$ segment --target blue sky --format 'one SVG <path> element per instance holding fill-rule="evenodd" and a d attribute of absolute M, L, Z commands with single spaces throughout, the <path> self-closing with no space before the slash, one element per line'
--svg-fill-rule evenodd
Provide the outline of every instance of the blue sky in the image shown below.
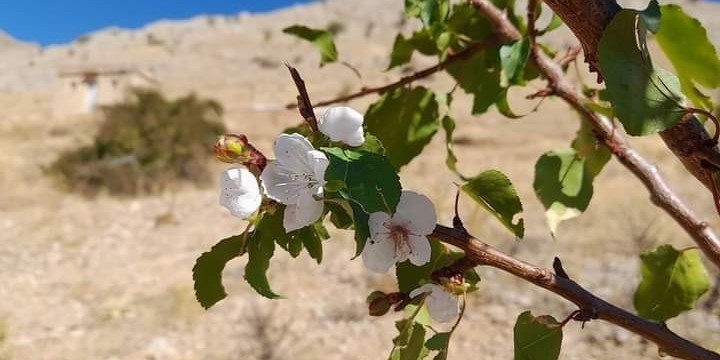
<path fill-rule="evenodd" d="M 0 29 L 21 40 L 39 43 L 43 45 L 67 43 L 83 34 L 109 26 L 116 26 L 126 28 L 137 28 L 158 19 L 185 19 L 201 14 L 235 14 L 242 11 L 263 12 L 299 3 L 306 3 L 313 0 L 0 0 Z"/>

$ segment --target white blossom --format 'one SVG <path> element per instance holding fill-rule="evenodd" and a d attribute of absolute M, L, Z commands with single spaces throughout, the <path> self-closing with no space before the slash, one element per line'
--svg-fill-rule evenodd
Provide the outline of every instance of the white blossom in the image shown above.
<path fill-rule="evenodd" d="M 451 321 L 457 317 L 460 311 L 459 306 L 459 297 L 456 295 L 448 291 L 445 287 L 435 284 L 427 283 L 411 291 L 409 295 L 411 299 L 424 293 L 428 293 L 425 299 L 425 303 L 427 307 L 430 317 L 436 321 L 441 322 L 447 322 Z"/>
<path fill-rule="evenodd" d="M 431 246 L 426 236 L 432 232 L 436 225 L 437 219 L 433 204 L 426 196 L 410 191 L 403 191 L 395 213 L 392 216 L 384 212 L 377 212 L 370 214 L 368 223 L 370 232 L 370 238 L 367 242 L 362 254 L 363 262 L 369 270 L 380 273 L 386 273 L 392 265 L 409 259 L 411 263 L 417 266 L 423 265 L 430 261 L 431 251 Z"/>
<path fill-rule="evenodd" d="M 287 206 L 284 213 L 283 225 L 287 232 L 302 228 L 313 223 L 321 217 L 323 210 L 323 187 L 325 183 L 324 175 L 329 162 L 326 156 L 323 152 L 314 149 L 311 143 L 300 134 L 280 134 L 274 143 L 274 152 L 276 159 L 267 164 L 261 175 L 264 192 L 270 198 Z"/>
<path fill-rule="evenodd" d="M 262 198 L 259 190 L 259 186 L 256 178 L 248 169 L 235 167 L 227 169 L 223 172 L 220 178 L 220 190 L 219 203 L 230 211 L 232 215 L 245 219 L 251 216 L 257 210 L 261 203 Z"/>
<path fill-rule="evenodd" d="M 360 146 L 365 142 L 363 126 L 364 119 L 362 114 L 349 107 L 342 106 L 328 108 L 323 115 L 318 120 L 318 126 L 319 130 L 333 141 L 337 141 L 345 143 L 351 146 Z"/>

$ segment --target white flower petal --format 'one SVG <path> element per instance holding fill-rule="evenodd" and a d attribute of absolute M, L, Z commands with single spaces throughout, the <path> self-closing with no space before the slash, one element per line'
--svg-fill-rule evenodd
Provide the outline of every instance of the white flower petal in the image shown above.
<path fill-rule="evenodd" d="M 364 132 L 364 128 L 360 127 L 355 131 L 357 132 L 353 133 L 349 136 L 342 142 L 344 142 L 349 145 L 354 147 L 361 146 L 365 141 Z"/>
<path fill-rule="evenodd" d="M 436 321 L 441 322 L 449 322 L 455 319 L 459 313 L 459 306 L 458 297 L 446 291 L 440 286 L 436 285 L 425 301 L 430 317 Z"/>
<path fill-rule="evenodd" d="M 417 266 L 421 266 L 429 262 L 431 258 L 431 247 L 429 242 L 425 235 L 414 235 L 410 234 L 409 237 L 409 243 L 410 249 L 408 257 L 411 263 Z"/>
<path fill-rule="evenodd" d="M 296 205 L 289 205 L 285 208 L 283 221 L 283 225 L 287 233 L 307 226 L 315 222 L 321 217 L 323 210 L 323 201 L 318 201 L 314 199 L 309 191 L 301 193 Z"/>
<path fill-rule="evenodd" d="M 385 227 L 385 223 L 390 221 L 390 215 L 384 212 L 375 212 L 369 215 L 368 223 L 369 231 L 371 239 L 376 238 L 379 234 L 383 233 L 387 234 L 390 230 Z"/>
<path fill-rule="evenodd" d="M 257 210 L 260 205 L 262 200 L 257 180 L 253 174 L 248 170 L 243 168 L 231 168 L 224 171 L 221 176 L 220 181 L 221 192 L 219 198 L 219 203 L 230 211 L 231 215 L 245 219 L 249 217 Z"/>
<path fill-rule="evenodd" d="M 413 290 L 409 293 L 409 297 L 412 299 L 423 293 L 429 293 L 433 291 L 434 287 L 438 286 L 437 285 L 428 283 L 428 284 L 421 285 L 421 286 Z"/>
<path fill-rule="evenodd" d="M 281 168 L 282 165 L 276 160 L 268 163 L 260 175 L 262 182 L 264 193 L 270 198 L 281 203 L 290 205 L 296 203 L 299 196 L 298 191 L 303 190 L 303 184 L 299 184 L 288 177 L 286 173 Z"/>
<path fill-rule="evenodd" d="M 326 182 L 324 178 L 326 170 L 329 164 L 329 160 L 323 152 L 315 150 L 312 150 L 307 152 L 308 161 L 313 171 L 314 179 L 318 182 L 319 186 L 324 186 Z"/>
<path fill-rule="evenodd" d="M 394 244 L 392 240 L 382 235 L 380 235 L 374 238 L 368 239 L 362 254 L 363 264 L 371 271 L 379 273 L 387 273 L 388 271 L 395 263 L 394 254 L 395 256 Z"/>
<path fill-rule="evenodd" d="M 341 141 L 353 146 L 358 146 L 363 143 L 358 144 L 359 139 L 356 135 L 359 128 L 362 132 L 363 115 L 350 107 L 342 106 L 329 108 L 318 121 L 318 127 L 321 132 L 329 137 L 333 141 Z"/>
<path fill-rule="evenodd" d="M 412 191 L 402 191 L 400 199 L 395 213 L 393 217 L 393 222 L 404 227 L 414 234 L 419 235 L 428 235 L 436 228 L 437 218 L 434 206 L 430 199 L 425 196 Z"/>
<path fill-rule="evenodd" d="M 277 138 L 274 145 L 274 153 L 277 160 L 286 168 L 294 172 L 301 173 L 310 170 L 307 165 L 307 152 L 315 150 L 310 142 L 300 134 L 294 133 L 292 134 L 280 134 Z"/>

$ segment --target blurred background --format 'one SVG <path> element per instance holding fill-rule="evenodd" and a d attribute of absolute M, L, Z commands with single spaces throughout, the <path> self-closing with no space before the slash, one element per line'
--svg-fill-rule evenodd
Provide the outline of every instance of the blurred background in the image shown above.
<path fill-rule="evenodd" d="M 225 270 L 225 284 L 230 296 L 206 313 L 194 300 L 191 271 L 195 259 L 219 239 L 242 232 L 246 225 L 217 204 L 217 179 L 224 165 L 212 159 L 209 148 L 218 133 L 244 133 L 260 150 L 270 155 L 274 136 L 301 121 L 297 113 L 284 107 L 295 99 L 295 88 L 283 63 L 295 65 L 304 76 L 312 100 L 324 100 L 388 82 L 433 64 L 436 59 L 415 55 L 410 65 L 384 73 L 395 34 L 418 26 L 402 16 L 402 0 L 258 1 L 201 1 L 40 0 L 0 2 L 0 222 L 0 359 L 71 359 L 380 359 L 388 355 L 398 314 L 369 318 L 364 297 L 373 289 L 393 291 L 393 276 L 379 276 L 365 271 L 360 260 L 349 261 L 355 248 L 349 232 L 335 232 L 326 243 L 325 261 L 319 266 L 304 255 L 294 262 L 285 253 L 274 257 L 269 274 L 275 290 L 288 299 L 269 301 L 256 295 L 242 280 L 243 259 L 233 260 Z M 569 275 L 601 297 L 632 311 L 632 294 L 639 281 L 639 253 L 666 242 L 683 248 L 694 245 L 680 227 L 651 204 L 641 184 L 614 160 L 595 181 L 595 196 L 586 214 L 562 224 L 555 240 L 551 237 L 532 187 L 534 163 L 543 152 L 570 144 L 580 119 L 564 103 L 548 98 L 536 112 L 520 120 L 507 120 L 493 110 L 479 117 L 470 116 L 471 99 L 457 91 L 452 113 L 459 123 L 454 140 L 461 170 L 468 175 L 493 167 L 510 175 L 525 206 L 526 239 L 518 242 L 491 216 L 464 199 L 460 210 L 470 231 L 484 241 L 529 262 L 549 267 L 555 255 L 561 258 Z M 452 341 L 450 359 L 508 359 L 512 357 L 512 327 L 518 314 L 527 309 L 564 319 L 575 308 L 558 297 L 490 268 L 480 268 L 481 290 L 471 296 L 465 318 Z M 621 329 L 602 322 L 590 322 L 583 328 L 573 322 L 566 328 L 561 359 L 658 359 L 656 347 Z M 435 202 L 441 223 L 450 224 L 456 179 L 445 168 L 445 143 L 438 133 L 423 154 L 400 172 L 403 187 L 425 193 Z M 675 190 L 718 230 L 720 225 L 710 197 L 655 136 L 631 141 L 656 164 Z M 672 330 L 709 348 L 720 350 L 720 295 L 717 286 L 701 299 L 698 309 L 669 321 Z M 341 59 L 356 68 L 362 76 L 336 63 L 319 68 L 319 54 L 310 44 L 281 33 L 282 28 L 297 23 L 333 31 Z M 716 46 L 720 45 L 720 3 L 684 1 L 685 10 L 702 21 Z M 561 50 L 577 43 L 564 27 L 543 40 Z M 578 83 L 598 87 L 580 60 L 569 76 Z M 447 92 L 455 84 L 443 74 L 420 82 Z M 534 107 L 520 92 L 509 99 L 518 112 Z M 376 97 L 370 96 L 349 104 L 362 112 Z M 529 93 L 544 88 L 543 82 L 529 83 Z M 623 1 L 622 5 L 645 8 L 646 2 Z M 660 56 L 657 61 L 671 68 Z"/>

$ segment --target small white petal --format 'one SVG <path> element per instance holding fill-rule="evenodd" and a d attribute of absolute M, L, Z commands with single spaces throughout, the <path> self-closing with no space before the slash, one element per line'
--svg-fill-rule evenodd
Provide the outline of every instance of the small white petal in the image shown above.
<path fill-rule="evenodd" d="M 409 245 L 411 249 L 409 252 L 408 258 L 412 264 L 417 266 L 421 266 L 429 262 L 431 258 L 431 247 L 429 242 L 427 238 L 423 235 L 414 235 L 410 234 L 409 237 Z"/>
<path fill-rule="evenodd" d="M 364 129 L 360 126 L 356 131 L 356 132 L 347 137 L 344 142 L 349 145 L 354 147 L 361 146 L 365 141 L 364 133 Z"/>
<path fill-rule="evenodd" d="M 307 164 L 307 152 L 315 150 L 310 142 L 303 136 L 294 132 L 293 134 L 280 134 L 277 138 L 274 145 L 274 153 L 276 158 L 282 165 L 295 172 L 300 173 L 309 170 Z"/>
<path fill-rule="evenodd" d="M 395 213 L 393 217 L 393 221 L 409 230 L 412 233 L 418 235 L 428 235 L 436 228 L 437 218 L 434 206 L 430 199 L 425 196 L 412 191 L 402 191 L 400 199 Z"/>
<path fill-rule="evenodd" d="M 318 181 L 319 186 L 324 186 L 326 182 L 324 178 L 326 170 L 329 164 L 329 161 L 327 157 L 323 152 L 315 150 L 307 152 L 308 161 L 312 168 L 315 181 Z"/>
<path fill-rule="evenodd" d="M 377 273 L 387 273 L 388 271 L 395 263 L 394 257 L 395 253 L 394 244 L 392 240 L 382 235 L 380 235 L 374 238 L 368 239 L 362 254 L 363 264 L 370 270 Z"/>
<path fill-rule="evenodd" d="M 309 225 L 320 219 L 323 211 L 323 201 L 318 201 L 314 199 L 309 191 L 301 193 L 296 205 L 289 205 L 285 208 L 283 221 L 283 225 L 287 233 L 304 227 Z"/>
<path fill-rule="evenodd" d="M 441 322 L 449 322 L 455 319 L 459 313 L 459 306 L 458 297 L 446 291 L 440 286 L 435 285 L 435 287 L 428 297 L 426 298 L 425 303 L 427 306 L 430 317 L 436 321 Z"/>
<path fill-rule="evenodd" d="M 410 292 L 409 296 L 411 299 L 414 298 L 423 293 L 429 293 L 433 291 L 434 287 L 438 286 L 437 285 L 428 283 L 428 284 L 421 285 L 421 286 L 415 289 Z"/>
<path fill-rule="evenodd" d="M 261 202 L 261 197 L 257 180 L 251 172 L 243 168 L 231 168 L 224 171 L 221 176 L 220 181 L 221 192 L 219 198 L 219 203 L 230 211 L 232 215 L 245 219 L 251 216 L 258 208 Z"/>
<path fill-rule="evenodd" d="M 318 121 L 318 127 L 321 132 L 329 137 L 333 141 L 340 141 L 352 146 L 360 146 L 364 140 L 362 133 L 363 115 L 350 107 L 342 106 L 329 108 Z M 356 136 L 359 129 L 361 133 L 360 137 Z M 363 141 L 358 144 L 358 141 L 363 137 Z"/>
<path fill-rule="evenodd" d="M 369 231 L 371 239 L 376 237 L 382 233 L 387 234 L 389 231 L 389 229 L 385 227 L 385 223 L 389 223 L 390 215 L 384 212 L 375 212 L 369 215 L 368 223 Z"/>

